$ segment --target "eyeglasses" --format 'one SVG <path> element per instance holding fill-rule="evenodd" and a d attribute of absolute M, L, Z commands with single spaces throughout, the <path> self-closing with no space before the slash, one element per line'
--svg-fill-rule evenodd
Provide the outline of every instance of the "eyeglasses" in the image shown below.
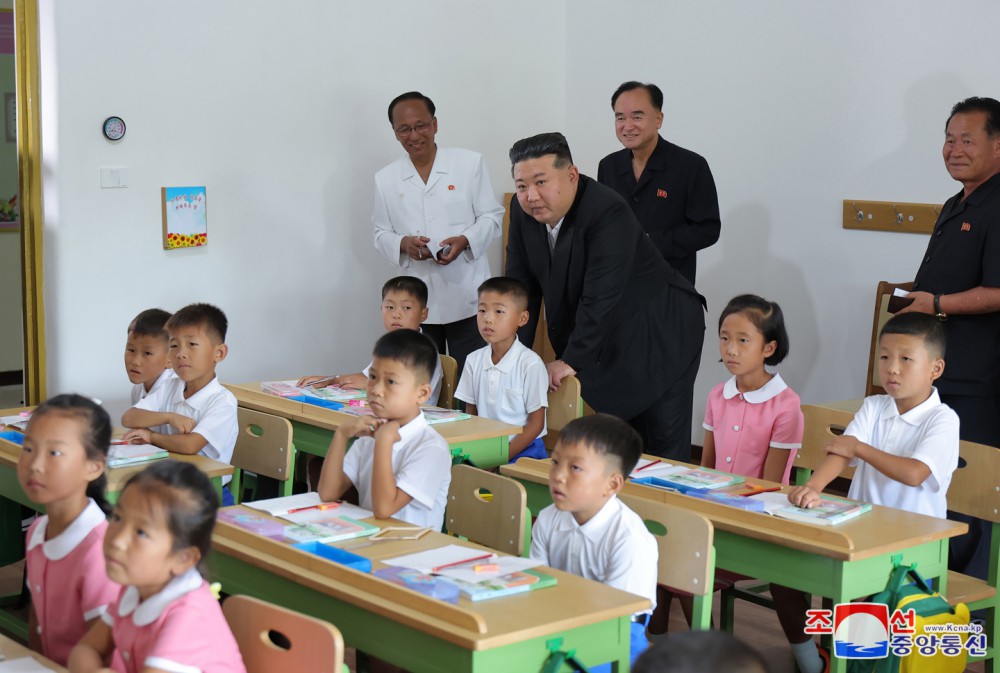
<path fill-rule="evenodd" d="M 431 127 L 431 123 L 419 122 L 413 126 L 402 126 L 394 129 L 395 134 L 399 137 L 404 137 L 409 136 L 412 132 L 416 132 L 419 134 L 423 134 Z"/>

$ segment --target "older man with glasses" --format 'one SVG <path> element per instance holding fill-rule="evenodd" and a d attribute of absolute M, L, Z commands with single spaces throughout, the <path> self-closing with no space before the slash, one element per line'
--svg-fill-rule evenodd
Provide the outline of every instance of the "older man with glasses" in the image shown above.
<path fill-rule="evenodd" d="M 496 199 L 482 154 L 463 149 L 438 147 L 434 140 L 438 129 L 434 103 L 420 92 L 412 91 L 397 96 L 389 105 L 388 116 L 394 133 L 407 155 L 377 172 L 373 213 L 374 243 L 377 250 L 404 273 L 422 279 L 429 289 L 428 320 L 422 325 L 423 332 L 433 339 L 442 353 L 446 352 L 456 359 L 461 373 L 467 354 L 484 345 L 476 324 L 477 299 L 476 288 L 491 275 L 485 252 L 490 243 L 500 236 L 503 209 Z"/>

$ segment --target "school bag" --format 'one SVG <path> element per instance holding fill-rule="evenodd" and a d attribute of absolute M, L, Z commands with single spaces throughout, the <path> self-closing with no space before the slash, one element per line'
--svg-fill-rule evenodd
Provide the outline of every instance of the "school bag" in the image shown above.
<path fill-rule="evenodd" d="M 959 603 L 953 609 L 944 597 L 934 591 L 916 570 L 915 565 L 902 565 L 896 561 L 885 589 L 871 598 L 870 602 L 887 604 L 890 616 L 890 651 L 888 657 L 880 659 L 852 659 L 848 665 L 848 673 L 962 673 L 966 667 L 967 652 L 965 644 L 969 634 L 938 634 L 933 626 L 949 624 L 967 626 L 971 620 L 967 605 Z M 891 619 L 897 609 L 905 616 L 912 608 L 913 620 Z M 909 649 L 909 653 L 903 656 L 895 654 Z M 913 633 L 899 633 L 902 629 Z"/>

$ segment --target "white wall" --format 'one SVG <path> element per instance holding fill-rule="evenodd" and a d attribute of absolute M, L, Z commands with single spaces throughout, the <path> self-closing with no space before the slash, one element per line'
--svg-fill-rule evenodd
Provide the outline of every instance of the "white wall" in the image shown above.
<path fill-rule="evenodd" d="M 1000 95 L 995 27 L 1000 23 L 1000 4 L 986 0 L 948 4 L 926 0 L 906 2 L 742 2 L 690 3 L 630 0 L 626 3 L 573 1 L 567 24 L 567 133 L 578 165 L 593 176 L 601 156 L 621 148 L 614 134 L 610 95 L 620 82 L 631 79 L 657 82 L 665 93 L 663 136 L 707 157 L 717 182 L 723 225 L 720 243 L 699 255 L 698 287 L 709 300 L 708 329 L 695 397 L 695 441 L 700 441 L 705 395 L 728 374 L 719 363 L 715 331 L 720 310 L 733 295 L 751 291 L 779 302 L 787 315 L 792 352 L 779 371 L 806 403 L 863 396 L 875 285 L 878 280 L 911 280 L 928 241 L 925 235 L 845 231 L 840 224 L 843 198 L 941 203 L 961 187 L 946 174 L 940 155 L 945 120 L 953 103 L 969 95 Z"/>
<path fill-rule="evenodd" d="M 506 152 L 513 139 L 563 127 L 583 171 L 594 174 L 600 157 L 617 149 L 608 97 L 620 81 L 635 78 L 658 82 L 666 93 L 664 136 L 707 156 L 717 179 L 723 218 L 722 241 L 699 256 L 699 288 L 709 299 L 709 329 L 696 395 L 696 428 L 708 389 L 726 374 L 717 362 L 713 324 L 727 298 L 749 290 L 780 301 L 788 318 L 793 350 L 780 371 L 807 403 L 861 395 L 875 281 L 912 279 L 926 236 L 845 231 L 840 224 L 842 198 L 942 202 L 959 188 L 945 173 L 939 154 L 944 120 L 952 103 L 968 95 L 998 95 L 996 24 L 1000 23 L 1000 4 L 987 0 L 945 4 L 932 0 L 897 3 L 744 2 L 688 3 L 649 0 L 474 3 L 449 2 L 285 3 L 181 0 L 165 4 L 104 0 L 69 3 L 42 0 L 47 340 L 51 393 L 75 388 L 121 403 L 127 386 L 119 363 L 125 326 L 135 312 L 155 304 L 171 309 L 196 299 L 217 302 L 231 316 L 231 357 L 220 369 L 224 380 L 249 380 L 358 367 L 379 330 L 378 286 L 393 270 L 376 256 L 370 241 L 371 175 L 401 153 L 384 118 L 387 101 L 401 91 L 418 87 L 439 104 L 440 141 L 485 152 L 498 195 L 510 187 Z M 210 244 L 204 250 L 160 250 L 160 186 L 207 184 Z M 98 189 L 99 166 L 129 166 L 132 184 L 125 190 Z M 111 113 L 125 117 L 129 135 L 117 146 L 102 140 L 98 125 Z"/>
<path fill-rule="evenodd" d="M 394 269 L 376 255 L 371 240 L 372 176 L 377 169 L 403 155 L 386 118 L 386 105 L 397 93 L 418 88 L 438 104 L 439 143 L 475 149 L 486 154 L 497 196 L 511 188 L 506 153 L 512 140 L 539 130 L 560 127 L 565 117 L 565 8 L 562 2 L 542 3 L 520 0 L 486 5 L 452 2 L 332 2 L 317 0 L 281 4 L 235 0 L 156 3 L 102 0 L 68 3 L 42 0 L 42 80 L 45 199 L 45 284 L 49 393 L 79 389 L 102 398 L 117 412 L 126 404 L 128 385 L 121 360 L 127 323 L 138 311 L 155 305 L 171 310 L 196 300 L 220 305 L 230 317 L 229 358 L 219 368 L 223 381 L 244 381 L 362 368 L 381 329 L 378 307 L 380 286 Z M 208 247 L 170 252 L 161 250 L 160 186 L 207 185 Z M 100 166 L 128 166 L 131 183 L 127 189 L 99 189 Z M 121 144 L 108 143 L 99 132 L 103 118 L 122 115 L 129 129 Z M 499 243 L 492 252 L 493 269 L 499 272 Z M 529 14 L 535 29 L 526 30 L 524 20 Z"/>

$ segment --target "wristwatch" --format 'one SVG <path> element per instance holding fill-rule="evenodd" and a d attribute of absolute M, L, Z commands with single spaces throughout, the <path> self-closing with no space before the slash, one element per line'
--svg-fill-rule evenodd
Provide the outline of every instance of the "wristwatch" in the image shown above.
<path fill-rule="evenodd" d="M 941 296 L 940 294 L 935 294 L 933 298 L 933 305 L 935 317 L 942 322 L 947 320 L 948 316 L 941 308 L 940 302 Z"/>

